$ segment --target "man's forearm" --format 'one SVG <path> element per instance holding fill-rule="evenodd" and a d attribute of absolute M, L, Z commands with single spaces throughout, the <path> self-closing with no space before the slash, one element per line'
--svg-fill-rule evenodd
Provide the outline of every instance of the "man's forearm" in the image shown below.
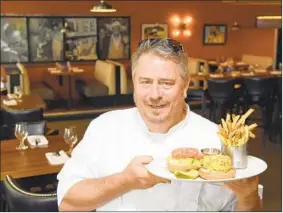
<path fill-rule="evenodd" d="M 131 190 L 130 186 L 127 184 L 127 180 L 125 178 L 121 173 L 117 173 L 103 178 L 95 179 L 89 179 L 83 180 L 77 183 L 68 190 L 63 199 L 59 207 L 59 211 L 91 211 L 119 196 Z"/>
<path fill-rule="evenodd" d="M 254 194 L 246 198 L 238 198 L 237 200 L 236 207 L 236 211 L 260 211 L 262 207 L 261 205 L 261 201 L 257 193 Z"/>

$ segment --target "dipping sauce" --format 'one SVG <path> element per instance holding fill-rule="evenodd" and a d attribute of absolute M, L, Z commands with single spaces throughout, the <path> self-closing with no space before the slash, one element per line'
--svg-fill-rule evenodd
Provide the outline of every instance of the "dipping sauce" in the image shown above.
<path fill-rule="evenodd" d="M 221 154 L 221 150 L 214 148 L 204 148 L 206 149 L 201 149 L 201 152 L 206 155 L 214 155 Z"/>

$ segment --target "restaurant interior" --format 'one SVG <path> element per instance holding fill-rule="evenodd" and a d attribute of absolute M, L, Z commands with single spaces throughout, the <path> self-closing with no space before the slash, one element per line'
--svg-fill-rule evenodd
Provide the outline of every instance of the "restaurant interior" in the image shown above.
<path fill-rule="evenodd" d="M 259 175 L 259 181 L 263 190 L 262 197 L 263 211 L 282 211 L 282 10 L 282 1 L 263 0 L 259 1 L 240 0 L 182 1 L 134 1 L 130 0 L 104 1 L 50 1 L 46 0 L 30 1 L 1 1 L 1 101 L 0 118 L 1 162 L 1 211 L 58 211 L 56 201 L 57 175 L 70 155 L 73 148 L 82 138 L 91 120 L 108 111 L 134 107 L 131 62 L 131 56 L 141 40 L 151 38 L 171 38 L 180 42 L 188 55 L 188 67 L 191 80 L 185 100 L 193 111 L 218 124 L 227 114 L 244 115 L 251 107 L 254 111 L 247 120 L 248 124 L 258 124 L 248 140 L 248 153 L 265 161 L 268 166 L 266 171 Z M 69 138 L 75 135 L 76 141 L 71 143 Z"/>

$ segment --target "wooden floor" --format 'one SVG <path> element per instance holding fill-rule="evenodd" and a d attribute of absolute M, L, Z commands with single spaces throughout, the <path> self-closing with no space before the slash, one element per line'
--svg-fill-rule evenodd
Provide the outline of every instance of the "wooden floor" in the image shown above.
<path fill-rule="evenodd" d="M 264 211 L 282 211 L 282 146 L 272 143 L 268 139 L 264 138 L 262 132 L 263 132 L 261 128 L 258 128 L 256 132 L 256 139 L 249 140 L 248 148 L 249 154 L 257 157 L 261 158 L 266 161 L 268 165 L 268 169 L 264 173 L 260 175 L 260 182 L 264 187 L 264 194 L 263 192 L 264 200 L 263 199 L 264 207 Z M 64 127 L 71 125 L 77 126 L 78 132 L 81 138 L 82 137 L 88 125 L 93 118 L 85 118 L 85 119 L 62 121 L 52 121 L 48 122 L 48 126 L 52 128 L 59 129 L 62 134 Z M 252 118 L 255 122 L 260 123 L 260 113 L 254 115 L 252 115 Z M 200 110 L 192 110 L 198 113 Z M 264 141 L 266 144 L 265 148 L 263 145 Z"/>

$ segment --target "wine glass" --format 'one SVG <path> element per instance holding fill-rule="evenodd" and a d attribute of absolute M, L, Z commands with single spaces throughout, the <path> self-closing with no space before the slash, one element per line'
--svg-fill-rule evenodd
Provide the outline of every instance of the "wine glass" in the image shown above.
<path fill-rule="evenodd" d="M 73 149 L 74 146 L 78 140 L 77 132 L 76 131 L 76 127 L 74 126 L 69 126 L 71 127 L 66 127 L 64 131 L 64 136 L 63 136 L 65 141 L 69 146 L 70 147 L 68 151 L 67 152 L 68 155 L 71 156 Z"/>
<path fill-rule="evenodd" d="M 23 122 L 19 122 L 21 123 L 16 123 L 15 128 L 14 135 L 15 133 L 16 138 L 20 140 L 20 144 L 15 148 L 18 150 L 24 150 L 28 148 L 29 147 L 25 145 L 24 142 L 28 135 L 27 127 L 27 123 Z"/>
<path fill-rule="evenodd" d="M 22 90 L 20 86 L 14 86 L 14 94 L 16 99 L 20 102 L 23 101 L 21 99 L 23 94 Z"/>

